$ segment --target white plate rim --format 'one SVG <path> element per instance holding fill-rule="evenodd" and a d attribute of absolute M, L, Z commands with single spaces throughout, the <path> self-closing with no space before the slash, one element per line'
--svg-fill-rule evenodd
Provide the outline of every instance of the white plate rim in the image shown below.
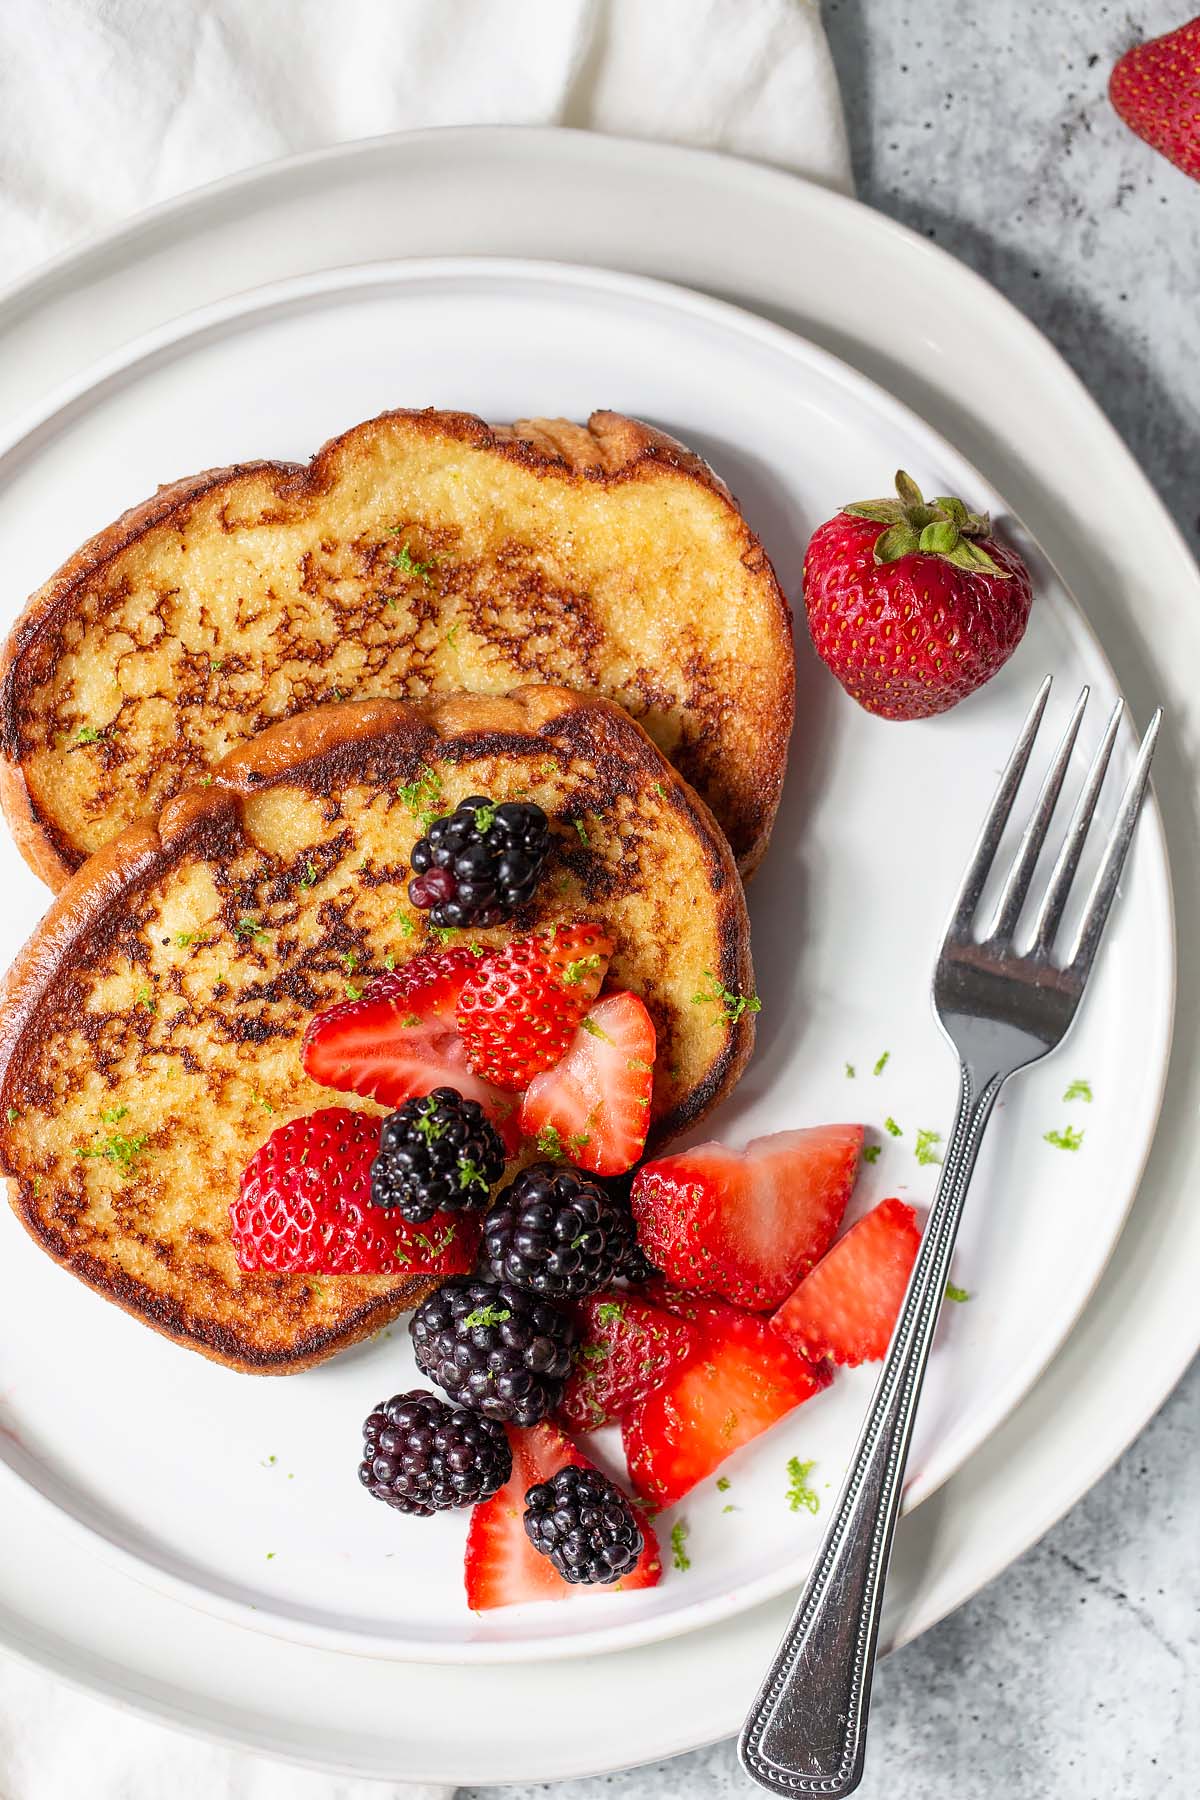
<path fill-rule="evenodd" d="M 193 228 L 221 229 L 221 208 L 230 194 L 237 202 L 253 191 L 270 202 L 299 177 L 318 185 L 322 169 L 332 162 L 365 177 L 374 164 L 402 174 L 404 162 L 439 154 L 439 139 L 452 157 L 470 139 L 472 155 L 490 161 L 533 153 L 553 167 L 570 161 L 576 175 L 595 165 L 606 181 L 636 165 L 638 175 L 681 180 L 695 190 L 694 199 L 713 187 L 734 189 L 747 204 L 762 200 L 783 224 L 797 225 L 806 214 L 834 232 L 864 235 L 877 258 L 891 250 L 900 266 L 919 261 L 998 332 L 1006 352 L 1020 348 L 1033 360 L 1055 403 L 1132 488 L 1144 518 L 1158 535 L 1160 567 L 1169 580 L 1197 592 L 1197 573 L 1182 538 L 1116 435 L 1072 372 L 1037 330 L 981 279 L 903 227 L 778 171 L 701 152 L 539 129 L 504 127 L 405 134 L 293 159 L 236 177 L 157 209 L 152 219 L 119 227 L 16 285 L 8 300 L 54 302 L 53 284 L 71 279 L 79 292 L 90 272 L 97 281 L 119 277 L 121 253 L 152 241 L 154 230 L 188 218 Z M 998 1571 L 1062 1514 L 1117 1456 L 1174 1386 L 1196 1350 L 1198 1329 L 1194 1318 L 1160 1308 L 1146 1328 L 1156 1351 L 1154 1376 L 1118 1408 L 1108 1398 L 1067 1469 L 1057 1468 L 1041 1493 L 1032 1488 L 1028 1465 L 955 1478 L 973 1506 L 1002 1491 L 1008 1501 L 1030 1504 L 992 1513 L 993 1536 L 988 1557 L 977 1561 L 968 1584 L 945 1582 L 938 1567 L 923 1605 L 884 1629 L 891 1646 L 926 1628 Z M 675 1733 L 615 1754 L 611 1739 L 604 1742 L 605 1767 L 620 1767 L 633 1758 L 663 1754 L 724 1735 L 735 1722 L 727 1704 L 720 1718 L 710 1710 L 677 1721 Z M 160 1715 L 196 1725 L 194 1707 L 183 1693 L 164 1703 L 150 1673 L 121 1684 L 90 1667 L 87 1684 Z M 622 221 L 623 240 L 607 253 L 612 261 L 658 268 L 667 254 L 686 255 L 687 235 L 658 230 L 641 242 L 634 227 Z M 1074 1382 L 1081 1407 L 1089 1406 L 1092 1361 L 1105 1353 L 1085 1322 L 1086 1349 L 1067 1348 L 1043 1384 L 1049 1393 Z M 765 264 L 739 273 L 745 303 L 766 310 L 790 304 L 782 279 Z M 1147 1247 L 1139 1241 L 1104 1283 L 1100 1311 L 1111 1304 L 1111 1291 L 1143 1278 Z M 856 342 L 867 363 L 874 361 L 868 339 L 856 340 L 835 314 L 821 318 L 823 335 Z M 14 1648 L 17 1636 L 39 1661 L 61 1662 L 52 1647 L 14 1626 L 5 1632 Z M 761 1608 L 759 1646 L 765 1656 L 784 1616 L 783 1607 Z M 232 1719 L 210 1718 L 204 1728 L 240 1742 L 253 1742 Z M 302 1760 L 333 1768 L 358 1769 L 361 1760 L 333 1758 L 323 1747 Z M 722 265 L 710 255 L 706 273 L 692 277 L 701 285 L 724 286 Z M 581 1773 L 597 1766 L 594 1761 L 559 1757 L 553 1773 Z M 1190 1237 L 1175 1257 L 1175 1267 L 1196 1264 Z M 979 419 L 956 403 L 970 435 L 978 435 Z M 945 1491 L 949 1512 L 959 1506 L 953 1481 Z M 1036 1432 L 1038 1407 L 1032 1401 L 1025 1411 Z M 278 1755 L 281 1743 L 272 1736 L 261 1744 Z M 524 1765 L 502 1777 L 511 1781 L 534 1766 Z M 929 382 L 944 409 L 950 396 Z M 583 259 L 593 252 L 591 242 L 580 244 Z M 1176 1154 L 1173 1146 L 1156 1159 L 1159 1163 Z M 1160 1197 L 1154 1203 L 1160 1213 L 1169 1203 Z M 8 307 L 10 331 L 19 324 Z M 1177 1116 L 1181 1103 L 1176 1094 L 1171 1109 Z M 1180 695 L 1181 722 L 1187 699 Z"/>
<path fill-rule="evenodd" d="M 975 493 L 990 493 L 989 506 L 995 513 L 998 495 L 979 470 L 907 405 L 838 357 L 801 336 L 730 303 L 657 279 L 569 263 L 516 258 L 447 257 L 391 260 L 338 267 L 256 287 L 180 316 L 141 336 L 67 381 L 0 439 L 0 474 L 6 459 L 78 404 L 152 365 L 163 355 L 212 338 L 225 325 L 241 330 L 255 318 L 365 290 L 443 283 L 467 288 L 505 282 L 630 297 L 719 326 L 729 335 L 766 346 L 793 363 L 814 367 L 833 383 L 928 442 L 931 458 L 948 452 L 969 468 Z M 807 1571 L 807 1553 L 725 1593 L 657 1615 L 576 1634 L 436 1643 L 389 1633 L 344 1629 L 255 1607 L 137 1555 L 33 1486 L 36 1498 L 133 1578 L 256 1632 L 352 1654 L 451 1664 L 527 1662 L 608 1654 L 704 1628 L 800 1585 Z M 931 1479 L 918 1478 L 905 1496 L 906 1514 L 938 1490 L 1017 1407 L 1074 1328 L 1117 1245 L 1151 1148 L 1169 1068 L 1175 986 L 1176 936 L 1169 862 L 1161 816 L 1152 791 L 1143 810 L 1143 869 L 1166 901 L 1167 923 L 1152 988 L 1166 1000 L 1149 1033 L 1158 1076 L 1142 1134 L 1121 1178 L 1125 1196 L 1089 1285 L 1079 1290 L 1036 1356 L 1015 1367 L 989 1397 L 976 1436 Z M 1073 605 L 1073 629 L 1117 685 L 1102 643 L 1064 582 Z M 20 1472 L 0 1456 L 0 1483 L 25 1482 Z M 1122 731 L 1132 742 L 1133 730 L 1126 718 Z"/>

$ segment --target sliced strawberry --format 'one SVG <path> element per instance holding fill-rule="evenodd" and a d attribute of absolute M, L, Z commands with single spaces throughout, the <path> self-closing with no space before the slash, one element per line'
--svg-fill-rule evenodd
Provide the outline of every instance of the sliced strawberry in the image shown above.
<path fill-rule="evenodd" d="M 631 1199 L 640 1242 L 649 1260 L 685 1289 L 723 1296 L 738 1305 L 762 1311 L 777 1305 L 832 1243 L 854 1186 L 864 1134 L 861 1125 L 835 1125 L 775 1133 L 755 1140 L 741 1154 L 713 1142 L 648 1162 L 635 1177 Z"/>
<path fill-rule="evenodd" d="M 585 1432 L 619 1420 L 635 1404 L 660 1384 L 671 1370 L 689 1358 L 699 1341 L 699 1334 L 685 1318 L 677 1317 L 642 1296 L 613 1290 L 583 1300 L 577 1309 L 583 1336 L 581 1352 L 566 1387 L 559 1411 L 563 1422 L 571 1430 Z"/>
<path fill-rule="evenodd" d="M 531 1081 L 522 1105 L 519 1125 L 526 1135 L 540 1139 L 543 1149 L 553 1148 L 584 1169 L 603 1176 L 622 1174 L 635 1164 L 644 1147 L 649 1121 L 656 1042 L 655 1026 L 643 1002 L 634 994 L 618 990 L 601 998 L 587 1014 L 561 1061 Z"/>
<path fill-rule="evenodd" d="M 520 1142 L 515 1104 L 510 1097 L 469 1070 L 467 1048 L 457 1030 L 455 1011 L 462 989 L 479 964 L 479 956 L 463 947 L 441 952 L 420 952 L 400 969 L 375 979 L 361 999 L 340 1002 L 316 1014 L 306 1028 L 301 1051 L 305 1072 L 322 1085 L 362 1094 L 392 1108 L 445 1084 L 480 1103 L 503 1134 L 510 1151 Z"/>
<path fill-rule="evenodd" d="M 772 1426 L 828 1384 L 830 1374 L 792 1351 L 763 1319 L 720 1305 L 702 1308 L 698 1322 L 702 1341 L 694 1356 L 628 1413 L 623 1424 L 623 1438 L 632 1482 L 639 1493 L 660 1508 L 671 1504 L 716 1470 L 730 1454 Z"/>
<path fill-rule="evenodd" d="M 384 1210 L 370 1203 L 371 1165 L 379 1146 L 380 1118 L 338 1106 L 323 1109 L 277 1127 L 251 1159 L 242 1176 L 239 1197 L 230 1204 L 231 1225 L 238 1265 L 243 1271 L 298 1272 L 318 1274 L 462 1274 L 474 1267 L 482 1225 L 476 1215 L 441 1212 L 419 1227 L 409 1223 L 394 1209 Z"/>
<path fill-rule="evenodd" d="M 770 1324 L 801 1354 L 851 1366 L 884 1358 L 901 1307 L 922 1235 L 915 1210 L 897 1198 L 885 1199 L 855 1225 L 833 1246 L 773 1317 Z"/>
<path fill-rule="evenodd" d="M 579 1023 L 599 991 L 614 946 L 610 937 L 595 923 L 581 923 L 521 937 L 479 959 L 463 987 L 457 1006 L 457 1026 L 467 1047 L 471 1069 L 500 1088 L 517 1091 L 563 1056 Z"/>
<path fill-rule="evenodd" d="M 465 1581 L 468 1606 L 477 1611 L 536 1601 L 560 1600 L 571 1594 L 625 1592 L 657 1585 L 661 1578 L 661 1560 L 656 1538 L 648 1523 L 641 1524 L 646 1545 L 635 1569 L 612 1586 L 572 1586 L 560 1576 L 549 1559 L 535 1550 L 524 1529 L 525 1496 L 529 1488 L 548 1479 L 563 1466 L 592 1467 L 587 1458 L 554 1426 L 547 1422 L 528 1429 L 507 1428 L 513 1455 L 513 1472 L 509 1482 L 490 1499 L 473 1507 L 467 1538 L 465 1561 Z"/>

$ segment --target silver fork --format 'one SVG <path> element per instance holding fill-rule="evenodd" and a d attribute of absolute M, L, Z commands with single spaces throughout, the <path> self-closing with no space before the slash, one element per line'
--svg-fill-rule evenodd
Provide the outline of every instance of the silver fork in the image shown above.
<path fill-rule="evenodd" d="M 1124 711 L 1118 699 L 1086 778 L 1036 914 L 1029 950 L 1018 953 L 1014 940 L 1088 699 L 1086 687 L 1080 696 L 1026 825 L 985 938 L 973 933 L 980 902 L 1039 729 L 1052 681 L 1045 678 L 1006 767 L 959 892 L 934 973 L 933 1000 L 940 1027 L 960 1060 L 960 1098 L 935 1198 L 901 1314 L 833 1517 L 787 1632 L 743 1729 L 738 1752 L 744 1768 L 762 1787 L 795 1800 L 814 1795 L 833 1800 L 858 1788 L 863 1772 L 867 1718 L 885 1581 L 901 1502 L 904 1471 L 928 1356 L 943 1299 L 966 1192 L 995 1099 L 1010 1075 L 1042 1059 L 1060 1044 L 1076 1016 L 1131 843 L 1161 720 L 1157 710 L 1142 742 L 1072 946 L 1061 962 L 1052 953 Z"/>

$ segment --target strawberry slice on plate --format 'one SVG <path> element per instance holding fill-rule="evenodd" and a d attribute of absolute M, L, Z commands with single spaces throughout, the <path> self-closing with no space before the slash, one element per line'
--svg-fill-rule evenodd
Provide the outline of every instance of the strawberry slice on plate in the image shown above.
<path fill-rule="evenodd" d="M 340 1002 L 315 1014 L 305 1032 L 301 1052 L 304 1069 L 315 1082 L 344 1091 L 352 1091 L 393 1108 L 410 1098 L 423 1097 L 439 1086 L 451 1086 L 466 1098 L 480 1102 L 513 1151 L 519 1140 L 515 1105 L 511 1097 L 469 1070 L 467 1047 L 457 1031 L 456 1009 L 462 990 L 481 960 L 478 954 L 462 947 L 444 951 L 419 953 L 398 970 L 375 979 L 361 998 Z"/>
<path fill-rule="evenodd" d="M 587 922 L 521 936 L 477 960 L 457 1002 L 457 1026 L 467 1047 L 471 1069 L 500 1088 L 522 1090 L 535 1075 L 557 1062 L 567 1049 L 579 1023 L 599 991 L 613 950 L 613 940 L 596 924 Z"/>
<path fill-rule="evenodd" d="M 577 1307 L 583 1342 L 578 1359 L 565 1388 L 559 1411 L 562 1421 L 571 1431 L 586 1432 L 617 1421 L 692 1355 L 699 1342 L 699 1331 L 685 1318 L 677 1316 L 644 1297 L 616 1290 L 591 1296 Z"/>
<path fill-rule="evenodd" d="M 493 1497 L 474 1506 L 468 1530 L 465 1558 L 465 1581 L 468 1606 L 479 1612 L 507 1605 L 563 1599 L 572 1594 L 626 1592 L 654 1586 L 661 1580 L 662 1568 L 657 1540 L 648 1523 L 642 1522 L 644 1549 L 634 1570 L 609 1586 L 572 1586 L 561 1577 L 548 1558 L 534 1548 L 524 1529 L 525 1496 L 530 1487 L 546 1481 L 563 1466 L 592 1467 L 589 1461 L 554 1425 L 544 1423 L 530 1428 L 507 1428 L 513 1456 L 513 1472 L 508 1482 Z"/>
<path fill-rule="evenodd" d="M 336 1106 L 299 1117 L 276 1128 L 245 1166 L 238 1196 L 230 1205 L 232 1234 L 239 1267 L 245 1272 L 393 1275 L 427 1273 L 443 1276 L 468 1272 L 475 1264 L 481 1229 L 478 1217 L 440 1212 L 418 1227 L 407 1222 L 396 1209 L 385 1210 L 371 1204 L 371 1165 L 379 1147 L 381 1119 L 360 1111 Z"/>
<path fill-rule="evenodd" d="M 655 1026 L 643 1002 L 633 993 L 618 991 L 605 995 L 587 1012 L 561 1060 L 531 1081 L 521 1107 L 521 1131 L 567 1156 L 576 1165 L 600 1176 L 615 1176 L 634 1166 L 644 1147 L 649 1123 L 656 1041 Z"/>
<path fill-rule="evenodd" d="M 691 1360 L 678 1369 L 625 1416 L 623 1437 L 631 1479 L 637 1492 L 660 1508 L 670 1505 L 719 1468 L 732 1453 L 768 1429 L 829 1384 L 829 1369 L 816 1367 L 785 1344 L 767 1321 L 727 1306 L 700 1304 L 695 1310 L 702 1340 Z"/>
<path fill-rule="evenodd" d="M 800 1354 L 851 1366 L 882 1359 L 890 1342 L 920 1245 L 921 1231 L 914 1208 L 896 1198 L 885 1199 L 847 1232 L 807 1276 L 771 1320 L 772 1325 Z"/>
<path fill-rule="evenodd" d="M 864 1134 L 860 1125 L 843 1124 L 780 1132 L 754 1140 L 741 1153 L 711 1142 L 648 1162 L 635 1177 L 631 1200 L 640 1243 L 650 1261 L 684 1289 L 721 1296 L 740 1306 L 763 1311 L 778 1305 L 833 1241 L 854 1186 Z"/>

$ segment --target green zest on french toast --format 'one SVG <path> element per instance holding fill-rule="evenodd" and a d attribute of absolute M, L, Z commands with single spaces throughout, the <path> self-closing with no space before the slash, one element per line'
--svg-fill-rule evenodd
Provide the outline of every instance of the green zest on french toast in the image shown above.
<path fill-rule="evenodd" d="M 586 427 L 546 419 L 493 427 L 466 413 L 389 412 L 332 440 L 305 466 L 262 462 L 208 472 L 167 486 L 85 544 L 33 597 L 10 635 L 0 676 L 0 800 L 25 859 L 54 887 L 133 819 L 154 817 L 166 801 L 271 722 L 330 701 L 381 696 L 418 700 L 433 691 L 502 693 L 523 682 L 551 681 L 617 701 L 640 722 L 711 808 L 747 873 L 763 854 L 780 794 L 793 709 L 794 673 L 790 615 L 765 553 L 727 490 L 702 460 L 659 431 L 614 413 L 596 412 Z"/>
<path fill-rule="evenodd" d="M 594 919 L 614 942 L 608 977 L 646 1002 L 657 1036 L 649 1145 L 658 1147 L 699 1119 L 731 1089 L 752 1049 L 753 1015 L 747 1006 L 696 1003 L 699 991 L 752 995 L 747 914 L 735 860 L 709 812 L 637 725 L 610 702 L 543 685 L 501 696 L 447 695 L 416 706 L 391 699 L 326 706 L 275 724 L 97 853 L 66 885 L 9 975 L 0 1016 L 0 1159 L 17 1213 L 35 1240 L 83 1281 L 170 1337 L 241 1370 L 287 1373 L 319 1360 L 379 1327 L 437 1285 L 427 1277 L 239 1273 L 228 1212 L 245 1165 L 275 1126 L 334 1103 L 380 1113 L 378 1105 L 318 1085 L 303 1072 L 299 1044 L 312 1015 L 437 941 L 407 895 L 410 853 L 430 817 L 472 794 L 536 800 L 550 817 L 554 843 L 526 927 Z M 498 928 L 457 936 L 497 946 L 511 934 Z"/>

